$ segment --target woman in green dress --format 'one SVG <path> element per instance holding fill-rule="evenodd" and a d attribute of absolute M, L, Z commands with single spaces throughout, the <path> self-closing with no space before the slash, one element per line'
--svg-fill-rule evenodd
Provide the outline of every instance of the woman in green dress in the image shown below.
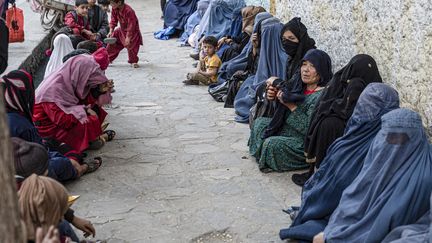
<path fill-rule="evenodd" d="M 264 139 L 264 133 L 273 118 L 261 117 L 255 120 L 252 128 L 248 144 L 250 154 L 256 158 L 260 169 L 263 172 L 279 171 L 280 172 L 308 168 L 309 165 L 306 163 L 304 153 L 304 141 L 312 114 L 319 99 L 323 88 L 332 77 L 331 64 L 331 60 L 328 54 L 323 51 L 316 49 L 311 49 L 305 55 L 302 61 L 300 69 L 301 79 L 303 83 L 303 92 L 305 96 L 304 101 L 300 103 L 296 103 L 284 102 L 283 95 L 283 91 L 276 86 L 273 82 L 278 79 L 274 77 L 267 79 L 267 99 L 271 101 L 279 102 L 287 108 L 284 119 L 285 120 L 278 134 Z"/>

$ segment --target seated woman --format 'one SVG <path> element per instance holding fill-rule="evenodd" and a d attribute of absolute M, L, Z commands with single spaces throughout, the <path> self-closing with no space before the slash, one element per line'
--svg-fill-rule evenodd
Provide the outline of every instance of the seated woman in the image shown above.
<path fill-rule="evenodd" d="M 264 20 L 273 17 L 269 12 L 263 12 L 256 15 L 254 23 L 253 31 L 249 42 L 238 56 L 234 58 L 229 61 L 222 63 L 222 65 L 218 72 L 218 81 L 221 83 L 230 79 L 236 72 L 240 71 L 244 71 L 247 67 L 248 63 L 253 63 L 258 61 L 260 41 L 260 33 L 258 33 L 261 29 L 261 25 Z"/>
<path fill-rule="evenodd" d="M 197 7 L 198 0 L 177 0 L 175 1 L 168 1 L 164 9 L 164 28 L 173 27 L 179 33 L 183 32 L 185 24 L 186 24 L 188 19 L 195 11 Z"/>
<path fill-rule="evenodd" d="M 230 35 L 221 38 L 218 43 L 218 54 L 221 58 L 222 62 L 226 62 L 239 55 L 247 44 L 249 43 L 252 34 L 254 23 L 255 17 L 258 13 L 265 12 L 265 9 L 262 7 L 250 6 L 241 9 L 241 25 L 238 26 L 239 31 L 236 30 L 237 21 L 233 21 L 232 23 Z"/>
<path fill-rule="evenodd" d="M 235 121 L 242 123 L 249 123 L 249 115 L 251 107 L 256 103 L 256 89 L 262 84 L 271 76 L 276 76 L 285 77 L 286 65 L 288 58 L 287 54 L 283 50 L 280 36 L 283 26 L 278 19 L 273 17 L 262 21 L 260 28 L 257 32 L 260 41 L 259 50 L 259 57 L 255 75 L 249 76 L 243 83 L 237 93 L 234 102 L 235 113 L 236 113 Z"/>
<path fill-rule="evenodd" d="M 10 133 L 12 137 L 17 137 L 25 140 L 25 141 L 37 143 L 43 145 L 43 141 L 33 123 L 32 119 L 34 103 L 34 88 L 32 78 L 28 73 L 22 70 L 17 70 L 9 73 L 0 80 L 0 84 L 4 89 L 4 96 Z M 81 157 L 71 153 L 66 157 L 59 153 L 54 151 L 49 151 L 49 159 L 48 176 L 62 182 L 78 178 L 79 177 L 84 174 L 92 172 L 99 168 L 101 164 L 101 159 L 97 157 L 94 161 L 88 162 L 83 162 Z"/>
<path fill-rule="evenodd" d="M 324 230 L 331 215 L 338 205 L 343 192 L 354 180 L 360 172 L 363 166 L 364 160 L 372 142 L 381 127 L 381 117 L 390 111 L 399 108 L 399 97 L 397 91 L 385 84 L 379 83 L 373 83 L 368 85 L 360 96 L 353 113 L 347 124 L 345 134 L 331 145 L 326 156 L 317 172 L 307 182 L 303 188 L 301 206 L 290 228 L 279 231 L 282 240 L 287 238 L 308 241 L 312 241 L 315 235 Z"/>
<path fill-rule="evenodd" d="M 373 141 L 365 158 L 363 166 L 359 174 L 350 186 L 345 189 L 338 206 L 331 216 L 324 232 L 314 237 L 317 241 L 334 242 L 380 242 L 394 229 L 400 226 L 414 223 L 430 209 L 430 198 L 432 190 L 431 178 L 432 174 L 432 153 L 430 144 L 422 123 L 420 115 L 413 111 L 401 108 L 389 112 L 382 116 L 381 128 Z"/>
<path fill-rule="evenodd" d="M 276 95 L 280 103 L 287 107 L 289 111 L 285 117 L 285 122 L 281 131 L 277 136 L 272 136 L 264 140 L 262 136 L 271 119 L 267 117 L 261 117 L 255 120 L 251 132 L 248 145 L 250 154 L 256 158 L 259 164 L 260 170 L 264 172 L 277 171 L 287 171 L 299 169 L 307 167 L 303 153 L 303 144 L 310 118 L 312 113 L 324 87 L 331 75 L 331 65 L 326 65 L 331 62 L 330 58 L 325 52 L 315 49 L 308 51 L 303 59 L 301 67 L 301 79 L 304 84 L 303 91 L 306 97 L 303 103 L 287 103 L 282 99 L 283 91 L 278 91 L 278 93 L 268 92 L 268 98 L 274 99 Z"/>
<path fill-rule="evenodd" d="M 342 136 L 347 122 L 353 111 L 359 96 L 369 83 L 376 82 L 382 82 L 375 60 L 370 55 L 361 54 L 353 57 L 347 65 L 336 73 L 333 78 L 328 87 L 325 91 L 315 112 L 314 112 L 305 142 L 305 151 L 307 162 L 311 164 L 309 172 L 301 174 L 294 174 L 292 178 L 295 184 L 302 186 L 313 173 L 314 167 L 319 168 L 321 162 L 324 158 L 328 147 L 338 138 Z"/>
<path fill-rule="evenodd" d="M 105 143 L 105 141 L 111 141 L 116 133 L 109 131 L 102 132 L 101 125 L 106 117 L 106 113 L 101 106 L 111 101 L 110 91 L 112 88 L 112 82 L 108 80 L 103 71 L 108 65 L 108 60 L 106 50 L 102 48 L 91 56 L 83 54 L 73 57 L 69 60 L 58 70 L 42 82 L 36 91 L 36 103 L 34 109 L 33 119 L 40 134 L 44 139 L 54 140 L 68 145 L 74 149 L 78 155 L 87 149 L 100 149 Z"/>
<path fill-rule="evenodd" d="M 197 8 L 195 12 L 188 18 L 186 23 L 184 27 L 184 31 L 178 41 L 184 46 L 188 44 L 188 40 L 189 38 L 193 33 L 196 27 L 200 22 L 206 11 L 211 1 L 207 0 L 200 0 L 197 4 Z"/>
<path fill-rule="evenodd" d="M 62 61 L 63 57 L 65 56 L 74 50 L 72 43 L 70 39 L 67 35 L 63 34 L 58 34 L 55 38 L 53 42 L 53 46 L 51 50 L 52 52 L 49 58 L 49 60 L 45 70 L 44 79 L 46 78 L 53 72 L 61 66 L 63 62 Z"/>

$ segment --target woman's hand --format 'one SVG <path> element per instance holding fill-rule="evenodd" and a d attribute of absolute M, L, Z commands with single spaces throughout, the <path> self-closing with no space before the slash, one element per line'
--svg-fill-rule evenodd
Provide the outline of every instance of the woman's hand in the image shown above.
<path fill-rule="evenodd" d="M 96 116 L 97 118 L 97 113 L 93 110 L 91 108 L 87 108 L 86 112 L 87 112 L 88 115 L 92 116 Z"/>
<path fill-rule="evenodd" d="M 74 216 L 72 223 L 76 228 L 84 232 L 84 237 L 87 237 L 91 235 L 94 237 L 96 232 L 95 233 L 95 229 L 90 221 L 76 216 Z"/>
<path fill-rule="evenodd" d="M 99 87 L 99 92 L 104 93 L 105 93 L 112 90 L 114 87 L 114 83 L 112 79 L 110 80 L 109 80 L 105 83 L 101 84 L 97 87 Z"/>
<path fill-rule="evenodd" d="M 267 86 L 267 92 L 266 90 L 267 99 L 271 101 L 275 100 L 276 96 L 278 92 L 278 89 L 272 86 Z"/>
<path fill-rule="evenodd" d="M 257 33 L 253 33 L 251 37 L 251 42 L 252 40 L 253 47 L 257 48 L 259 45 L 258 40 L 259 42 L 258 38 L 258 34 Z"/>
<path fill-rule="evenodd" d="M 285 103 L 282 98 L 283 94 L 283 92 L 282 91 L 278 91 L 277 96 L 278 99 L 280 103 L 284 105 L 292 112 L 297 108 L 297 105 L 294 103 Z"/>
<path fill-rule="evenodd" d="M 217 47 L 218 49 L 224 44 L 226 39 L 228 38 L 226 37 L 222 37 L 218 42 L 218 46 Z"/>
<path fill-rule="evenodd" d="M 38 227 L 36 231 L 36 238 L 35 242 L 38 243 L 60 243 L 59 232 L 54 226 L 50 226 L 48 231 L 44 237 L 43 232 L 43 231 L 41 227 Z"/>
<path fill-rule="evenodd" d="M 317 234 L 313 239 L 313 243 L 325 243 L 324 234 L 322 231 L 321 233 Z"/>

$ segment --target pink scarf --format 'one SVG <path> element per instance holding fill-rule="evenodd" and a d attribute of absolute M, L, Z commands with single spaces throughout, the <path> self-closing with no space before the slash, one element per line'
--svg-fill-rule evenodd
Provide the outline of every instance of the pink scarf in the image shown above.
<path fill-rule="evenodd" d="M 47 102 L 51 102 L 54 103 L 67 114 L 71 114 L 83 124 L 87 122 L 88 120 L 84 105 L 79 104 L 80 100 L 84 100 L 89 93 L 91 88 L 93 88 L 108 81 L 108 79 L 101 69 L 99 65 L 91 55 L 78 55 L 71 58 L 42 82 L 36 90 L 36 104 Z"/>

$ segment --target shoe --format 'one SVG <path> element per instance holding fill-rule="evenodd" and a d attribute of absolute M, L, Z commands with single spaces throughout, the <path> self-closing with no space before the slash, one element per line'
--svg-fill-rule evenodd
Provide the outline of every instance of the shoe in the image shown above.
<path fill-rule="evenodd" d="M 304 173 L 298 174 L 293 174 L 292 177 L 292 181 L 297 185 L 302 187 L 311 176 L 310 172 L 309 171 Z"/>
<path fill-rule="evenodd" d="M 198 64 L 199 63 L 194 63 L 191 65 L 195 68 L 197 68 Z"/>
<path fill-rule="evenodd" d="M 134 68 L 139 68 L 139 67 L 138 63 L 133 63 L 130 65 Z"/>
<path fill-rule="evenodd" d="M 182 82 L 186 85 L 199 85 L 199 81 L 193 80 L 185 80 Z"/>
<path fill-rule="evenodd" d="M 195 60 L 199 60 L 199 53 L 191 53 L 189 56 Z"/>

